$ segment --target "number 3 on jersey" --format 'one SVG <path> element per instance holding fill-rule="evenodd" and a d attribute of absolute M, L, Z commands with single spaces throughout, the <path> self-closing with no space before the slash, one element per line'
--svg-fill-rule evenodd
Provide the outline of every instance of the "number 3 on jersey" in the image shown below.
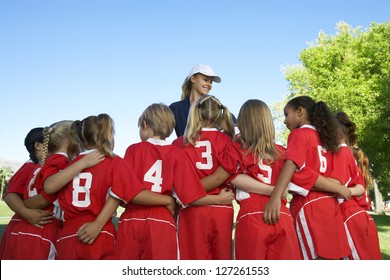
<path fill-rule="evenodd" d="M 163 182 L 162 173 L 162 160 L 157 160 L 145 174 L 144 176 L 144 180 L 145 182 L 149 182 L 153 184 L 151 188 L 151 191 L 154 192 L 161 193 L 162 187 L 162 180 Z"/>

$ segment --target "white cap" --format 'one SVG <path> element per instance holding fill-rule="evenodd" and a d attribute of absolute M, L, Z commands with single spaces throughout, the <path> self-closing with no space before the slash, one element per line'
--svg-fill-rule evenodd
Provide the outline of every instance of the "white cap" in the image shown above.
<path fill-rule="evenodd" d="M 202 64 L 198 64 L 192 68 L 191 69 L 188 76 L 187 75 L 187 79 L 189 79 L 195 74 L 200 73 L 206 76 L 214 78 L 212 80 L 217 83 L 219 83 L 221 82 L 221 78 L 215 74 L 211 67 L 207 65 Z"/>

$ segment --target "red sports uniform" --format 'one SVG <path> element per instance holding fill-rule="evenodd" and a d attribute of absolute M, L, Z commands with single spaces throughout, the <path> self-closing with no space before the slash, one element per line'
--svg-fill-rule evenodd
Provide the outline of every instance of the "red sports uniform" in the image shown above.
<path fill-rule="evenodd" d="M 49 224 L 43 225 L 43 228 L 39 228 L 31 224 L 24 219 L 15 226 L 11 233 L 10 242 L 14 248 L 12 259 L 25 260 L 35 260 L 54 259 L 56 251 L 55 244 L 56 237 L 61 225 L 62 211 L 58 205 L 57 194 L 47 195 L 43 190 L 44 181 L 50 176 L 62 170 L 68 164 L 69 160 L 65 153 L 56 153 L 49 156 L 46 162 L 37 174 L 31 189 L 27 190 L 32 194 L 36 193 L 41 195 L 48 201 L 52 203 L 49 206 L 43 209 L 54 213 L 55 218 Z"/>
<path fill-rule="evenodd" d="M 137 189 L 134 193 L 132 187 L 134 182 L 128 171 L 127 163 L 118 156 L 113 157 L 107 157 L 100 163 L 92 167 L 85 169 L 76 176 L 59 193 L 59 203 L 64 212 L 64 226 L 58 233 L 56 246 L 57 248 L 57 255 L 56 259 L 67 260 L 89 260 L 110 259 L 114 259 L 114 250 L 116 230 L 112 220 L 113 219 L 109 219 L 102 229 L 99 235 L 91 245 L 79 241 L 77 233 L 78 229 L 85 223 L 93 222 L 99 214 L 104 206 L 110 189 L 121 188 L 126 188 L 129 196 L 134 197 L 141 189 Z M 94 150 L 90 150 L 82 153 L 70 164 L 79 160 L 86 154 Z"/>
<path fill-rule="evenodd" d="M 370 247 L 369 232 L 368 228 L 370 223 L 369 220 L 372 219 L 364 209 L 359 206 L 355 197 L 353 197 L 347 201 L 340 200 L 340 206 L 344 221 L 344 225 L 346 230 L 349 244 L 352 254 L 345 258 L 349 259 L 362 260 L 366 260 L 370 259 Z M 359 170 L 357 167 L 356 161 L 352 153 L 346 144 L 342 144 L 339 151 L 333 155 L 333 162 L 330 177 L 337 179 L 344 185 L 348 187 L 354 187 L 358 183 L 363 184 L 363 182 L 359 182 Z"/>
<path fill-rule="evenodd" d="M 9 181 L 7 190 L 5 196 L 11 193 L 15 193 L 19 195 L 24 200 L 37 193 L 30 193 L 31 187 L 35 180 L 36 175 L 40 168 L 40 164 L 35 163 L 31 160 L 27 160 L 11 178 Z M 0 249 L 0 259 L 4 259 L 3 254 L 7 245 L 7 241 L 15 225 L 19 223 L 23 219 L 18 214 L 14 214 L 4 231 L 1 242 Z M 14 250 L 11 247 L 10 250 Z"/>
<path fill-rule="evenodd" d="M 226 205 L 191 206 L 180 209 L 178 217 L 178 233 L 180 253 L 180 259 L 187 260 L 203 260 L 207 259 L 220 260 L 232 260 L 232 238 L 233 218 L 234 210 L 232 204 Z M 212 174 L 219 167 L 218 157 L 226 148 L 231 141 L 227 135 L 214 128 L 203 128 L 200 134 L 200 139 L 195 146 L 189 144 L 183 146 L 183 136 L 175 140 L 174 144 L 184 149 L 189 156 L 192 163 L 195 168 L 200 179 Z M 219 193 L 221 189 L 226 188 L 225 184 L 207 193 L 213 195 Z"/>
<path fill-rule="evenodd" d="M 246 259 L 258 260 L 295 259 L 302 259 L 297 238 L 290 211 L 286 206 L 286 200 L 283 200 L 280 219 L 278 223 L 271 225 L 266 224 L 263 219 L 264 208 L 270 197 L 265 195 L 250 193 L 243 191 L 236 187 L 236 199 L 240 206 L 240 208 L 237 218 L 235 236 L 235 259 L 241 260 Z M 269 164 L 262 159 L 255 158 L 253 153 L 246 155 L 246 149 L 241 149 L 240 143 L 236 142 L 229 145 L 226 150 L 220 158 L 220 163 L 229 174 L 244 173 L 264 183 L 271 185 L 275 185 L 280 172 L 283 166 L 284 159 L 279 160 Z M 278 148 L 284 153 L 285 149 L 278 145 Z"/>
<path fill-rule="evenodd" d="M 304 259 L 314 259 L 318 257 L 329 259 L 339 259 L 351 254 L 349 247 L 341 213 L 337 200 L 334 195 L 327 193 L 310 190 L 320 174 L 326 177 L 329 173 L 331 169 L 332 159 L 332 155 L 321 146 L 319 136 L 315 128 L 309 125 L 305 125 L 300 128 L 295 129 L 289 134 L 287 150 L 287 159 L 293 161 L 298 167 L 289 185 L 289 190 L 293 195 L 290 205 L 290 210 L 294 220 L 296 230 L 302 253 Z"/>
<path fill-rule="evenodd" d="M 134 171 L 137 177 L 142 183 L 145 189 L 161 194 L 171 196 L 174 189 L 182 202 L 187 204 L 206 195 L 186 155 L 178 148 L 163 140 L 158 140 L 149 138 L 148 140 L 129 146 L 124 157 L 129 162 L 129 168 Z M 128 203 L 124 212 L 119 219 L 116 249 L 116 259 L 159 260 L 178 259 L 178 252 L 175 221 L 172 215 L 165 206 L 150 206 L 136 205 Z M 116 192 L 117 197 L 123 197 L 123 194 Z"/>

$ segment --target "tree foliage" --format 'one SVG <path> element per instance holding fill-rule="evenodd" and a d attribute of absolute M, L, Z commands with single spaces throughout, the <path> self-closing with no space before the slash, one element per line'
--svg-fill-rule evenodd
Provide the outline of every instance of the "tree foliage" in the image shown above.
<path fill-rule="evenodd" d="M 11 168 L 7 166 L 2 166 L 4 167 L 0 167 L 0 198 L 2 201 L 3 195 L 5 193 L 8 186 L 8 182 L 14 173 L 12 169 Z"/>
<path fill-rule="evenodd" d="M 389 158 L 390 142 L 390 33 L 390 22 L 382 24 L 373 23 L 365 30 L 361 27 L 353 28 L 345 22 L 339 22 L 336 27 L 336 35 L 330 35 L 320 32 L 315 43 L 310 43 L 308 48 L 302 50 L 298 58 L 303 64 L 288 66 L 284 70 L 289 86 L 290 93 L 289 98 L 299 95 L 309 95 L 315 99 L 325 101 L 334 112 L 344 110 L 356 124 L 358 129 L 359 145 L 368 156 L 372 165 L 373 174 L 385 199 L 388 199 L 390 190 L 390 162 Z"/>

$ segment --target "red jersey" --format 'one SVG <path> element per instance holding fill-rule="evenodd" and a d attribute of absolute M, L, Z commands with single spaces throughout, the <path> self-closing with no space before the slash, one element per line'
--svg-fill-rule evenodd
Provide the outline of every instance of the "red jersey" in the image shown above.
<path fill-rule="evenodd" d="M 200 139 L 196 143 L 196 145 L 188 144 L 183 144 L 184 137 L 182 136 L 175 140 L 173 144 L 184 149 L 194 166 L 198 176 L 200 179 L 208 176 L 214 173 L 220 164 L 219 163 L 218 158 L 225 150 L 228 145 L 232 142 L 231 138 L 224 133 L 219 131 L 215 128 L 202 128 L 200 135 Z M 221 190 L 227 186 L 221 186 L 208 192 L 210 194 L 218 194 Z"/>
<path fill-rule="evenodd" d="M 48 195 L 44 191 L 43 186 L 46 179 L 52 175 L 57 173 L 62 170 L 68 165 L 69 161 L 67 154 L 63 153 L 55 153 L 50 155 L 49 155 L 45 163 L 40 170 L 37 175 L 34 183 L 30 191 L 30 192 L 34 192 L 36 190 L 37 194 L 41 195 L 48 201 L 52 203 L 52 204 L 44 209 L 42 210 L 47 210 L 53 212 L 57 219 L 62 219 L 62 212 L 58 204 L 57 197 L 58 199 L 58 193 Z"/>
<path fill-rule="evenodd" d="M 287 155 L 286 159 L 294 162 L 298 166 L 298 170 L 295 173 L 288 187 L 290 191 L 301 195 L 305 197 L 314 185 L 320 174 L 327 177 L 330 171 L 332 156 L 325 148 L 321 146 L 319 136 L 315 128 L 310 125 L 303 125 L 301 128 L 292 130 L 288 138 Z"/>
<path fill-rule="evenodd" d="M 233 142 L 228 145 L 220 159 L 221 166 L 230 174 L 235 174 L 244 173 L 266 184 L 274 186 L 276 183 L 279 175 L 284 163 L 284 158 L 285 148 L 280 145 L 276 145 L 283 156 L 281 159 L 268 164 L 263 158 L 255 158 L 254 154 L 250 153 L 246 155 L 247 149 L 241 149 L 241 144 L 237 142 Z M 245 199 L 258 199 L 265 196 L 258 194 L 248 193 L 237 188 L 236 191 L 236 200 L 241 201 Z M 267 195 L 266 197 L 267 201 L 269 198 Z"/>
<path fill-rule="evenodd" d="M 59 203 L 64 212 L 64 222 L 82 217 L 97 217 L 105 204 L 109 190 L 126 202 L 130 201 L 135 195 L 139 193 L 142 189 L 139 182 L 135 181 L 125 160 L 117 156 L 113 157 L 107 157 L 100 163 L 92 167 L 85 169 L 76 176 L 59 192 Z M 80 154 L 71 164 L 81 159 L 86 154 L 93 150 L 89 150 Z"/>
<path fill-rule="evenodd" d="M 137 177 L 143 184 L 146 189 L 158 193 L 171 196 L 174 190 L 181 202 L 185 205 L 190 203 L 206 195 L 205 191 L 197 177 L 196 172 L 191 164 L 187 155 L 179 148 L 163 140 L 158 140 L 150 138 L 148 140 L 129 146 L 124 157 L 129 163 Z M 142 159 L 142 164 L 137 163 Z"/>
<path fill-rule="evenodd" d="M 13 175 L 9 181 L 8 188 L 5 195 L 12 193 L 17 193 L 21 195 L 25 199 L 30 197 L 34 195 L 33 193 L 29 193 L 28 190 L 30 186 L 34 182 L 36 174 L 40 169 L 40 164 L 35 163 L 31 160 L 29 160 L 23 164 L 17 172 Z"/>

